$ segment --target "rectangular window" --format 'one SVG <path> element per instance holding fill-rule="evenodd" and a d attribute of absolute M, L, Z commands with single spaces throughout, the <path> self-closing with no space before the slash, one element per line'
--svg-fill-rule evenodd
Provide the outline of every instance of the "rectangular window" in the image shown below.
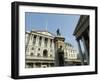
<path fill-rule="evenodd" d="M 34 46 L 36 43 L 36 35 L 34 35 L 33 44 Z"/>
<path fill-rule="evenodd" d="M 39 46 L 41 46 L 42 38 L 41 36 L 39 39 Z"/>
<path fill-rule="evenodd" d="M 52 38 L 50 41 L 50 47 L 52 47 Z"/>
<path fill-rule="evenodd" d="M 47 47 L 48 40 L 49 39 L 45 38 L 45 47 Z"/>

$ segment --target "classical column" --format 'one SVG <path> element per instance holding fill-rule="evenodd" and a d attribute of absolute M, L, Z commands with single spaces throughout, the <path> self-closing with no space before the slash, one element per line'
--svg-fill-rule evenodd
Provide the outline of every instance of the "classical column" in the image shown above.
<path fill-rule="evenodd" d="M 36 46 L 38 46 L 39 42 L 39 36 L 37 34 L 36 41 Z"/>
<path fill-rule="evenodd" d="M 44 37 L 42 37 L 41 46 L 42 47 L 44 47 Z"/>
<path fill-rule="evenodd" d="M 29 46 L 32 45 L 32 41 L 33 41 L 32 37 L 32 33 L 30 33 L 28 37 L 27 44 L 25 46 L 25 53 L 30 50 L 27 48 L 31 47 Z"/>
<path fill-rule="evenodd" d="M 84 61 L 82 52 L 80 44 L 80 42 L 81 41 L 77 40 L 79 52 L 81 61 L 81 64 L 84 65 Z"/>
<path fill-rule="evenodd" d="M 86 57 L 87 64 L 89 64 L 89 57 L 88 54 L 89 56 L 88 51 L 86 45 L 86 43 L 84 37 L 82 35 L 82 38 L 84 49 Z"/>
<path fill-rule="evenodd" d="M 50 48 L 50 39 L 48 37 L 48 40 L 47 47 Z"/>

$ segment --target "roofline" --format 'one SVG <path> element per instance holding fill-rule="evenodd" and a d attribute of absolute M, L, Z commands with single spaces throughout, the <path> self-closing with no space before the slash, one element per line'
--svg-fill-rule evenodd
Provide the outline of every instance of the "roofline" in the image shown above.
<path fill-rule="evenodd" d="M 77 34 L 76 33 L 77 28 L 79 24 L 79 22 L 81 19 L 82 14 L 81 16 L 80 14 L 80 17 L 74 30 L 73 35 Z"/>
<path fill-rule="evenodd" d="M 88 17 L 90 15 L 80 15 L 80 17 L 77 24 L 75 29 L 73 33 L 74 36 L 80 28 L 81 25 L 83 25 L 79 23 L 85 16 L 86 18 L 82 21 L 83 24 L 83 21 L 85 21 Z"/>
<path fill-rule="evenodd" d="M 57 36 L 56 35 L 46 30 L 33 30 L 31 31 L 40 32 L 47 32 L 53 35 L 53 36 Z"/>
<path fill-rule="evenodd" d="M 38 31 L 32 31 L 34 30 L 30 31 L 30 33 L 26 32 L 26 33 L 31 34 L 33 32 L 33 33 L 40 34 L 46 36 L 53 38 L 56 36 L 51 36 L 44 34 L 36 32 Z"/>

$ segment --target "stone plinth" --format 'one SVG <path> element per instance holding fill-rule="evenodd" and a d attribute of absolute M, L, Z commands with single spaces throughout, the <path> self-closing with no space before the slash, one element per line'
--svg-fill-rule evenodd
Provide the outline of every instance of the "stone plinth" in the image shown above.
<path fill-rule="evenodd" d="M 65 38 L 60 36 L 58 36 L 54 38 L 55 46 L 55 66 L 60 66 L 59 63 L 61 63 L 59 59 L 59 49 L 63 51 L 64 50 L 64 47 L 65 43 L 64 45 Z M 62 47 L 62 49 L 59 48 Z M 64 53 L 65 52 L 63 52 L 63 53 Z"/>

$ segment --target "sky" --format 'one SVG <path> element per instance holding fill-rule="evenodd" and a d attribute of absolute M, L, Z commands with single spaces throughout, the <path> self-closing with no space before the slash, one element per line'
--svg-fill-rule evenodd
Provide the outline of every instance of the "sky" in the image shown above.
<path fill-rule="evenodd" d="M 37 30 L 46 30 L 52 33 L 56 34 L 57 29 L 59 28 L 61 35 L 61 36 L 65 37 L 65 42 L 71 43 L 78 52 L 78 50 L 77 43 L 75 39 L 75 36 L 73 36 L 73 33 L 76 26 L 78 22 L 80 15 L 70 14 L 62 14 L 48 13 L 39 13 L 29 12 L 25 12 L 25 27 L 26 31 Z"/>

